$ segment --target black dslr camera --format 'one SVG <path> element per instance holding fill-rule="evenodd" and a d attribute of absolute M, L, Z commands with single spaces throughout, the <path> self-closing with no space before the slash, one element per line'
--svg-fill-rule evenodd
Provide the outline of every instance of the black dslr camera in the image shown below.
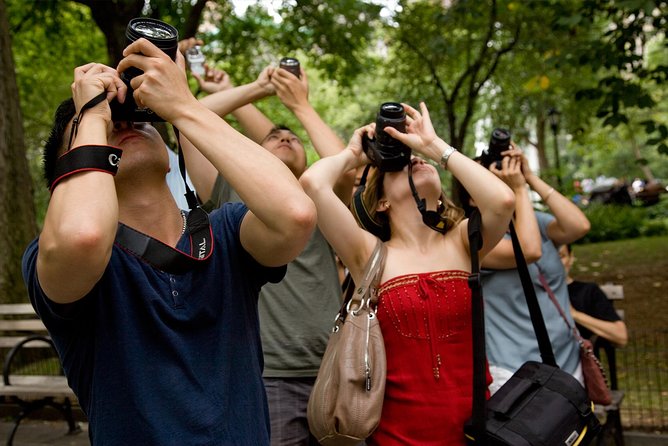
<path fill-rule="evenodd" d="M 495 128 L 492 133 L 488 149 L 484 151 L 480 157 L 480 162 L 484 167 L 489 168 L 493 162 L 497 169 L 501 169 L 501 161 L 504 157 L 500 154 L 510 148 L 511 133 L 506 129 L 500 128 Z"/>
<path fill-rule="evenodd" d="M 382 171 L 399 171 L 410 162 L 411 156 L 411 149 L 404 144 L 388 135 L 383 129 L 388 126 L 392 127 L 401 132 L 405 133 L 405 126 L 406 116 L 404 108 L 400 103 L 391 102 L 387 102 L 382 104 L 376 118 L 375 139 L 370 139 L 365 135 L 363 139 L 363 150 L 373 165 Z"/>
<path fill-rule="evenodd" d="M 128 45 L 142 37 L 148 40 L 168 55 L 174 61 L 178 50 L 178 31 L 172 26 L 159 20 L 148 18 L 133 18 L 128 24 L 126 30 L 126 37 Z M 115 100 L 110 103 L 113 121 L 148 122 L 165 121 L 148 108 L 138 106 L 134 100 L 132 88 L 130 82 L 133 78 L 144 73 L 135 67 L 130 67 L 121 74 L 121 78 L 128 88 L 125 100 L 122 104 Z"/>

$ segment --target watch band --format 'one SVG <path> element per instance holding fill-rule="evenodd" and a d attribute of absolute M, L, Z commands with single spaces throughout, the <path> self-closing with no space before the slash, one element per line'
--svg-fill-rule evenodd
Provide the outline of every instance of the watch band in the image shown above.
<path fill-rule="evenodd" d="M 458 150 L 454 148 L 448 145 L 447 145 L 441 157 L 440 162 L 441 166 L 446 169 L 447 169 L 447 165 L 449 157 L 455 152 Z"/>

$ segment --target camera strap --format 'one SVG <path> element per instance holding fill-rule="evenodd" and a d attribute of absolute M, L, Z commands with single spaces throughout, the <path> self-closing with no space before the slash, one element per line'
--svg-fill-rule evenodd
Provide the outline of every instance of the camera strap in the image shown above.
<path fill-rule="evenodd" d="M 412 163 L 408 163 L 408 179 L 411 190 L 419 211 L 422 216 L 423 223 L 432 229 L 442 234 L 444 234 L 447 230 L 446 221 L 438 211 L 426 210 L 426 200 L 419 197 L 418 193 L 413 181 L 412 174 Z"/>
<path fill-rule="evenodd" d="M 183 274 L 197 267 L 210 258 L 213 252 L 213 237 L 208 214 L 201 206 L 196 194 L 188 185 L 186 177 L 185 161 L 181 147 L 178 128 L 173 127 L 179 149 L 178 153 L 179 161 L 179 168 L 186 190 L 185 196 L 190 209 L 186 221 L 186 230 L 190 239 L 190 253 L 183 252 L 123 224 L 119 223 L 115 242 L 122 248 L 157 268 L 171 274 Z"/>
<path fill-rule="evenodd" d="M 64 179 L 75 174 L 86 171 L 100 171 L 114 175 L 118 172 L 118 167 L 122 154 L 122 149 L 116 147 L 101 145 L 84 145 L 68 151 L 59 157 L 56 164 L 53 180 L 49 186 L 49 189 L 52 194 L 57 185 Z"/>
<path fill-rule="evenodd" d="M 366 187 L 367 176 L 372 164 L 367 164 L 363 172 L 359 185 L 354 194 L 352 202 L 352 210 L 355 217 L 362 227 L 384 241 L 389 240 L 390 236 L 390 230 L 388 225 L 383 225 L 373 218 L 371 216 L 364 202 L 363 197 Z"/>
<path fill-rule="evenodd" d="M 128 252 L 142 259 L 153 266 L 170 274 L 183 274 L 202 264 L 210 258 L 213 252 L 213 237 L 209 222 L 208 215 L 200 206 L 188 212 L 186 228 L 190 241 L 190 253 L 183 252 L 121 223 L 118 226 L 115 243 Z"/>
<path fill-rule="evenodd" d="M 99 171 L 108 173 L 112 175 L 116 175 L 122 154 L 122 149 L 105 145 L 86 145 L 77 147 L 72 150 L 72 144 L 74 139 L 78 132 L 78 127 L 85 111 L 95 106 L 106 99 L 106 92 L 103 92 L 85 104 L 74 118 L 72 122 L 67 150 L 57 159 L 52 182 L 49 185 L 49 189 L 52 194 L 57 185 L 64 179 L 74 174 L 86 171 Z"/>
<path fill-rule="evenodd" d="M 123 249 L 161 270 L 171 274 L 183 274 L 209 259 L 213 252 L 213 237 L 208 215 L 200 206 L 197 196 L 189 187 L 186 180 L 185 163 L 179 140 L 179 131 L 174 127 L 179 149 L 179 167 L 186 189 L 186 197 L 190 211 L 187 216 L 185 229 L 190 239 L 190 253 L 183 252 L 119 222 L 115 242 Z M 83 106 L 78 114 L 73 120 L 67 151 L 58 159 L 54 179 L 50 186 L 51 193 L 59 182 L 69 176 L 84 171 L 105 171 L 115 176 L 122 153 L 122 149 L 110 146 L 94 145 L 81 146 L 71 150 L 71 145 L 78 132 L 78 127 L 85 111 L 95 106 L 106 99 L 106 92 L 102 92 Z"/>

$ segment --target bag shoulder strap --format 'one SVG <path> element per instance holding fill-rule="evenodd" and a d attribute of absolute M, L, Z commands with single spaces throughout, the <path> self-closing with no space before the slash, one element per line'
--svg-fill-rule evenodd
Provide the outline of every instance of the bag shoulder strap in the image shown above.
<path fill-rule="evenodd" d="M 582 342 L 584 340 L 580 334 L 576 326 L 570 324 L 563 309 L 562 308 L 547 281 L 541 270 L 539 268 L 539 274 L 538 276 L 539 280 L 546 291 L 550 299 L 557 309 L 560 315 L 569 329 L 578 342 Z"/>
<path fill-rule="evenodd" d="M 343 321 L 353 304 L 358 309 L 367 304 L 376 304 L 377 300 L 376 290 L 384 267 L 387 249 L 380 238 L 376 238 L 376 245 L 365 267 L 362 282 L 360 286 L 356 286 L 349 272 L 344 281 L 343 302 L 335 321 Z"/>
<path fill-rule="evenodd" d="M 556 361 L 548 334 L 533 284 L 513 223 L 511 221 L 509 226 L 517 268 L 519 273 L 523 289 L 529 310 L 530 316 L 539 347 L 541 357 L 543 363 L 557 367 Z"/>
<path fill-rule="evenodd" d="M 485 369 L 486 365 L 486 354 L 484 312 L 484 306 L 480 276 L 479 251 L 482 247 L 483 243 L 481 231 L 481 216 L 477 207 L 469 217 L 468 226 L 468 234 L 471 263 L 471 273 L 468 279 L 468 284 L 471 291 L 472 321 L 473 356 L 473 383 L 472 406 L 472 425 L 475 439 L 485 438 L 486 424 L 486 394 L 487 386 Z"/>

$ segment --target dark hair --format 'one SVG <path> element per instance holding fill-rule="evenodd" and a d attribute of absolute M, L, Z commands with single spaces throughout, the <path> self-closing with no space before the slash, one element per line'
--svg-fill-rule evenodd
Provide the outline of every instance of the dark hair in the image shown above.
<path fill-rule="evenodd" d="M 270 135 L 277 133 L 283 130 L 290 132 L 298 138 L 299 138 L 294 131 L 293 131 L 288 127 L 282 124 L 278 124 L 280 125 L 275 125 L 267 134 L 264 138 L 263 141 L 267 139 Z M 301 143 L 301 138 L 300 141 Z"/>
<path fill-rule="evenodd" d="M 53 126 L 44 146 L 43 153 L 43 172 L 47 187 L 50 187 L 55 171 L 56 162 L 59 156 L 64 143 L 64 134 L 68 124 L 74 116 L 76 111 L 73 99 L 69 97 L 59 105 L 55 113 Z"/>

